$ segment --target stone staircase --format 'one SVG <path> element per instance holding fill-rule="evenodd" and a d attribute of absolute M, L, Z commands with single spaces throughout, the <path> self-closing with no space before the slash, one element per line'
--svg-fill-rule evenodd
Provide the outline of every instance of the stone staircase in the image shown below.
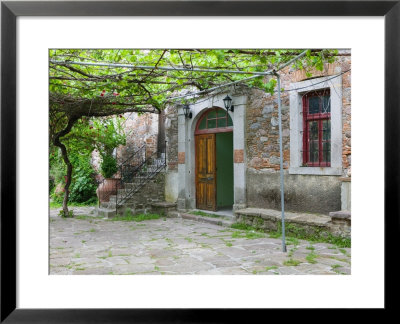
<path fill-rule="evenodd" d="M 165 176 L 164 171 L 166 165 L 165 162 L 165 155 L 164 153 L 158 158 L 150 159 L 141 165 L 136 171 L 134 175 L 130 175 L 125 178 L 129 179 L 129 182 L 123 182 L 123 188 L 117 190 L 117 195 L 109 195 L 109 202 L 101 202 L 97 210 L 98 217 L 109 218 L 115 217 L 118 214 L 122 215 L 129 208 L 132 214 L 147 213 L 152 211 L 152 204 L 162 202 L 164 197 L 164 180 Z M 146 163 L 151 160 L 151 164 Z"/>

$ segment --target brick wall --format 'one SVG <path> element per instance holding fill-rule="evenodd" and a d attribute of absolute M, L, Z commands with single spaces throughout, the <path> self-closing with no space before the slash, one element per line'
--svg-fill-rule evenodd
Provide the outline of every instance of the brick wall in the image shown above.
<path fill-rule="evenodd" d="M 124 123 L 124 129 L 127 136 L 126 146 L 120 147 L 117 153 L 119 161 L 123 161 L 132 156 L 133 152 L 137 151 L 142 145 L 146 144 L 146 156 L 149 156 L 157 151 L 158 129 L 158 114 L 147 113 L 140 115 L 137 113 L 127 113 L 123 115 L 126 119 Z"/>

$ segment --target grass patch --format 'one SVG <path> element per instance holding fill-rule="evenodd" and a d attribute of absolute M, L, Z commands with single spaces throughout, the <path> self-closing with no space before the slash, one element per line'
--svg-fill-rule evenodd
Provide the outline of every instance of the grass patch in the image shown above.
<path fill-rule="evenodd" d="M 243 223 L 236 223 L 231 225 L 232 226 L 230 227 L 241 231 L 234 231 L 232 234 L 232 238 L 241 238 L 254 239 L 261 238 L 265 237 L 265 233 L 260 231 L 257 231 L 257 229 L 253 227 Z"/>
<path fill-rule="evenodd" d="M 283 262 L 284 265 L 287 266 L 298 266 L 301 262 L 297 260 L 290 258 L 290 259 Z"/>
<path fill-rule="evenodd" d="M 221 230 L 218 230 L 218 232 L 223 233 L 228 232 L 232 232 L 232 230 L 230 229 L 225 229 Z"/>
<path fill-rule="evenodd" d="M 91 232 L 96 232 L 96 229 L 92 228 L 88 231 Z"/>
<path fill-rule="evenodd" d="M 69 210 L 68 213 L 68 215 L 61 209 L 58 214 L 58 216 L 62 217 L 63 218 L 72 218 L 74 217 L 74 213 L 73 210 Z"/>
<path fill-rule="evenodd" d="M 203 243 L 200 243 L 200 245 L 203 249 L 204 248 L 212 249 L 211 245 Z"/>
<path fill-rule="evenodd" d="M 299 242 L 297 238 L 293 237 L 287 237 L 286 240 L 286 244 L 289 245 L 299 245 Z"/>
<path fill-rule="evenodd" d="M 297 247 L 293 247 L 289 252 L 288 255 L 291 259 L 294 253 L 297 249 Z"/>
<path fill-rule="evenodd" d="M 101 217 L 92 216 L 84 215 L 77 215 L 73 218 L 81 220 L 89 220 L 91 223 L 93 220 L 94 219 L 101 219 Z"/>
<path fill-rule="evenodd" d="M 346 275 L 347 274 L 343 272 L 338 269 L 342 267 L 342 266 L 338 264 L 335 264 L 331 266 L 332 271 L 333 271 L 338 274 Z"/>
<path fill-rule="evenodd" d="M 330 256 L 329 258 L 339 261 L 350 264 L 350 261 L 346 259 L 333 256 Z"/>
<path fill-rule="evenodd" d="M 266 271 L 278 269 L 278 267 L 276 266 L 269 266 L 265 267 L 265 269 Z"/>
<path fill-rule="evenodd" d="M 307 262 L 311 264 L 315 264 L 318 262 L 314 260 L 318 257 L 317 253 L 316 255 L 313 251 L 307 255 L 306 258 Z"/>
<path fill-rule="evenodd" d="M 254 239 L 261 238 L 265 237 L 265 234 L 259 232 L 245 231 L 246 232 L 240 231 L 236 231 L 232 234 L 232 238 L 239 238 Z"/>
<path fill-rule="evenodd" d="M 244 223 L 235 223 L 231 225 L 231 229 L 232 228 L 240 230 L 252 231 L 256 231 L 256 228 L 253 227 Z"/>
<path fill-rule="evenodd" d="M 306 249 L 313 251 L 315 250 L 315 247 L 311 245 L 309 246 L 307 246 Z"/>
<path fill-rule="evenodd" d="M 231 247 L 232 245 L 232 243 L 230 242 L 226 242 L 226 246 Z"/>
<path fill-rule="evenodd" d="M 190 211 L 189 214 L 200 216 L 210 217 L 215 218 L 219 218 L 220 216 L 213 214 L 208 213 L 201 211 Z"/>
<path fill-rule="evenodd" d="M 338 250 L 343 254 L 348 257 L 350 257 L 350 255 L 345 249 L 341 248 Z"/>
<path fill-rule="evenodd" d="M 287 240 L 288 244 L 298 244 L 295 239 L 299 239 L 317 243 L 318 242 L 325 243 L 329 243 L 341 248 L 351 248 L 351 239 L 343 237 L 338 236 L 334 236 L 329 232 L 325 230 L 316 228 L 312 234 L 308 233 L 305 228 L 289 223 L 285 224 L 285 236 Z M 244 223 L 236 223 L 230 226 L 233 228 L 241 230 L 250 231 L 255 231 L 265 233 L 265 232 L 259 229 Z M 270 238 L 278 238 L 282 236 L 281 222 L 277 222 L 278 229 L 275 231 L 268 231 L 267 233 Z"/>
<path fill-rule="evenodd" d="M 147 220 L 159 219 L 160 217 L 160 215 L 156 214 L 140 214 L 134 215 L 130 213 L 132 212 L 125 212 L 124 215 L 115 217 L 109 220 L 112 221 L 123 221 L 130 222 L 134 221 L 137 222 L 141 222 Z"/>
<path fill-rule="evenodd" d="M 277 232 L 272 232 L 268 233 L 269 237 L 272 238 L 277 238 L 281 237 L 281 233 Z"/>
<path fill-rule="evenodd" d="M 98 202 L 96 201 L 92 201 L 94 202 L 83 202 L 85 203 L 70 202 L 68 203 L 68 207 L 93 207 L 98 205 Z M 62 203 L 59 203 L 52 201 L 51 200 L 49 204 L 51 209 L 60 208 L 62 207 Z"/>

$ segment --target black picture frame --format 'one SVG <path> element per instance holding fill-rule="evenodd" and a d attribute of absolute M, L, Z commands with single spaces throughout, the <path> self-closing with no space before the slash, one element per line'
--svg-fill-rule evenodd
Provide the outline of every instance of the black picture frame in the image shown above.
<path fill-rule="evenodd" d="M 1 3 L 1 318 L 1 322 L 10 323 L 94 323 L 162 322 L 167 323 L 234 322 L 240 310 L 217 309 L 212 311 L 180 309 L 28 309 L 16 309 L 16 276 L 16 162 L 16 112 L 16 17 L 21 16 L 385 16 L 385 22 L 385 203 L 385 310 L 392 310 L 396 305 L 395 299 L 390 297 L 399 283 L 391 264 L 398 254 L 393 238 L 398 237 L 400 206 L 399 182 L 400 178 L 399 167 L 400 146 L 399 142 L 400 114 L 400 0 L 394 1 L 124 1 L 120 2 L 104 1 L 5 1 Z M 255 319 L 262 310 L 252 310 L 251 317 Z"/>

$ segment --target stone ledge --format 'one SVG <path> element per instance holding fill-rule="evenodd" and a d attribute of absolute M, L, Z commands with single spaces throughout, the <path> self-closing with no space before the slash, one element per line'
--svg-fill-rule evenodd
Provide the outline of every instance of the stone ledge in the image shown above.
<path fill-rule="evenodd" d="M 330 222 L 332 220 L 329 216 L 321 214 L 313 214 L 301 213 L 285 212 L 285 220 L 288 222 L 302 223 L 306 224 L 308 223 L 312 223 L 316 225 L 324 225 Z M 246 208 L 239 210 L 235 211 L 235 215 L 252 216 L 259 217 L 266 220 L 281 220 L 281 211 L 277 210 L 268 209 L 252 208 Z"/>
<path fill-rule="evenodd" d="M 338 219 L 351 220 L 351 212 L 349 211 L 337 211 L 333 212 L 330 212 L 329 215 L 332 219 Z"/>
<path fill-rule="evenodd" d="M 154 202 L 156 203 L 152 203 L 151 206 L 157 207 L 168 208 L 172 208 L 177 206 L 177 204 L 176 203 L 164 202 Z"/>
<path fill-rule="evenodd" d="M 303 213 L 285 212 L 285 221 L 288 225 L 291 224 L 295 225 L 298 229 L 311 235 L 320 233 L 321 230 L 332 233 L 334 235 L 339 236 L 350 237 L 351 233 L 351 222 L 348 216 L 349 213 L 341 211 L 339 214 L 342 218 L 337 218 L 321 214 L 311 214 Z M 242 222 L 248 225 L 267 231 L 275 231 L 280 228 L 281 216 L 281 211 L 277 210 L 256 208 L 247 208 L 235 211 L 235 217 L 237 222 Z"/>

